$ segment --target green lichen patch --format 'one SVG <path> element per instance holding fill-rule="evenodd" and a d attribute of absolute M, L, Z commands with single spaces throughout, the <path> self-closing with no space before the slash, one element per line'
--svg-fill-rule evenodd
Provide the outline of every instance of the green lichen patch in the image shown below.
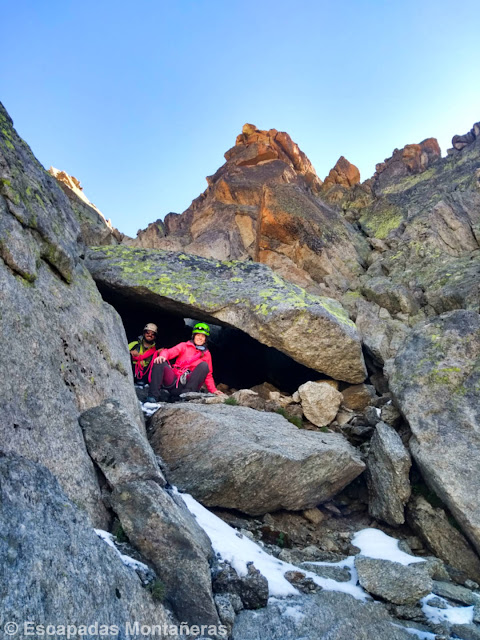
<path fill-rule="evenodd" d="M 345 327 L 354 328 L 354 323 L 349 319 L 348 314 L 338 302 L 329 298 L 313 296 L 294 284 L 285 281 L 265 265 L 240 261 L 216 261 L 192 255 L 179 254 L 174 252 L 116 246 L 91 248 L 89 261 L 95 275 L 97 261 L 102 260 L 108 264 L 108 269 L 129 286 L 146 289 L 160 296 L 173 299 L 191 306 L 197 306 L 210 314 L 229 304 L 243 305 L 264 318 L 276 313 L 314 309 L 322 310 L 330 317 Z"/>
<path fill-rule="evenodd" d="M 414 174 L 403 177 L 394 183 L 382 189 L 381 193 L 385 195 L 398 193 L 407 191 L 410 189 L 423 182 L 432 180 L 437 173 L 437 167 L 431 167 L 422 173 Z"/>
<path fill-rule="evenodd" d="M 382 202 L 381 205 L 364 213 L 359 221 L 362 228 L 368 235 L 373 236 L 379 239 L 385 239 L 393 231 L 397 229 L 404 220 L 403 213 L 393 205 L 389 205 L 385 202 Z"/>

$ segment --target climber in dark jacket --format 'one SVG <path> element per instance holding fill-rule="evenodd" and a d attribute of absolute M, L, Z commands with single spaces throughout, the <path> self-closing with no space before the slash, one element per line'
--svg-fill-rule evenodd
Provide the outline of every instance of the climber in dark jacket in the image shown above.
<path fill-rule="evenodd" d="M 162 349 L 155 358 L 152 369 L 148 402 L 166 401 L 171 396 L 176 396 L 191 391 L 198 391 L 204 383 L 210 393 L 218 395 L 225 395 L 215 387 L 212 372 L 212 361 L 210 352 L 207 345 L 207 339 L 210 334 L 210 327 L 204 323 L 197 323 L 192 330 L 192 336 L 189 341 L 180 343 L 170 349 Z M 176 358 L 175 364 L 171 365 L 168 360 Z"/>
<path fill-rule="evenodd" d="M 157 353 L 156 342 L 155 344 L 158 328 L 154 323 L 147 323 L 143 330 L 143 335 L 138 337 L 137 340 L 131 342 L 128 346 L 132 360 L 132 364 L 134 375 L 135 383 L 147 383 L 151 367 L 153 363 L 153 359 Z"/>

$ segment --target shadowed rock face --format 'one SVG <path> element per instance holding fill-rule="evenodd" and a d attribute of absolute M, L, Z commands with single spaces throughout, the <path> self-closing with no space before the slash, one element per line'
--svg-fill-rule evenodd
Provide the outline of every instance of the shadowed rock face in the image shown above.
<path fill-rule="evenodd" d="M 374 517 L 395 526 L 403 524 L 405 520 L 404 513 L 404 508 L 411 495 L 411 489 L 409 479 L 409 473 L 411 466 L 411 458 L 400 437 L 394 429 L 383 422 L 379 422 L 376 426 L 367 461 L 367 483 L 369 491 L 369 513 Z"/>
<path fill-rule="evenodd" d="M 0 449 L 16 452 L 48 467 L 58 478 L 67 494 L 85 508 L 97 526 L 106 527 L 108 520 L 92 463 L 86 451 L 77 418 L 80 411 L 100 403 L 107 397 L 117 393 L 123 407 L 139 425 L 142 421 L 133 387 L 125 333 L 119 317 L 111 307 L 104 303 L 92 278 L 79 259 L 81 249 L 76 240 L 81 237 L 80 227 L 67 197 L 54 178 L 41 167 L 24 141 L 19 138 L 8 115 L 0 104 L 0 329 L 3 345 L 0 355 L 0 404 L 3 410 L 0 425 Z"/>
<path fill-rule="evenodd" d="M 390 370 L 390 385 L 399 407 L 410 425 L 413 435 L 410 444 L 410 449 L 426 481 L 448 507 L 476 548 L 480 550 L 480 488 L 478 484 L 478 470 L 480 466 L 480 436 L 478 426 L 480 422 L 480 317 L 476 312 L 460 310 L 445 314 L 424 324 L 418 325 L 411 333 L 398 353 Z"/>
<path fill-rule="evenodd" d="M 37 624 L 70 625 L 116 625 L 123 630 L 127 622 L 152 625 L 174 623 L 171 614 L 143 588 L 135 570 L 124 565 L 118 554 L 96 535 L 86 514 L 67 498 L 56 479 L 45 467 L 14 454 L 0 457 L 0 517 L 2 524 L 2 542 L 0 546 L 0 563 L 2 567 L 2 622 L 10 621 L 17 622 L 22 630 L 24 621 L 33 621 Z"/>
<path fill-rule="evenodd" d="M 451 524 L 444 510 L 440 508 L 435 508 L 421 496 L 413 496 L 408 504 L 407 515 L 407 521 L 412 528 L 426 543 L 431 551 L 439 558 L 449 565 L 462 572 L 472 580 L 480 582 L 480 560 L 468 542 L 458 529 Z"/>
<path fill-rule="evenodd" d="M 220 405 L 189 405 L 165 408 L 153 416 L 151 444 L 156 453 L 164 459 L 167 465 L 167 478 L 182 490 L 192 495 L 206 505 L 237 509 L 254 516 L 281 509 L 300 510 L 313 507 L 328 500 L 361 473 L 366 468 L 354 449 L 341 434 L 312 432 L 299 430 L 277 414 L 259 412 L 249 408 Z"/>
<path fill-rule="evenodd" d="M 262 131 L 251 125 L 245 125 L 242 134 L 237 137 L 236 145 L 224 154 L 227 161 L 213 176 L 207 178 L 210 187 L 182 214 L 168 214 L 165 219 L 165 238 L 161 237 L 156 229 L 139 232 L 137 240 L 126 242 L 131 246 L 137 246 L 175 250 L 221 260 L 252 260 L 267 264 L 283 277 L 313 292 L 323 292 L 334 297 L 338 293 L 346 290 L 362 271 L 361 265 L 367 246 L 341 216 L 318 198 L 322 184 L 309 160 L 287 134 L 276 130 Z M 358 182 L 353 165 L 341 158 L 337 164 L 336 181 L 349 184 Z"/>
<path fill-rule="evenodd" d="M 336 301 L 307 294 L 302 289 L 284 281 L 266 266 L 248 262 L 225 263 L 173 252 L 133 249 L 118 247 L 91 249 L 86 256 L 86 264 L 98 284 L 135 302 L 147 299 L 165 310 L 219 324 L 223 324 L 240 329 L 262 343 L 276 348 L 300 363 L 336 379 L 354 383 L 362 382 L 366 376 L 360 342 L 354 324 Z"/>

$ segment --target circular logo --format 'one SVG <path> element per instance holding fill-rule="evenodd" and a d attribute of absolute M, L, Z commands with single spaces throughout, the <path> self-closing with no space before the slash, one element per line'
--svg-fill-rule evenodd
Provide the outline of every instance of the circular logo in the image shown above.
<path fill-rule="evenodd" d="M 6 634 L 10 636 L 15 635 L 18 631 L 18 624 L 14 622 L 7 622 L 4 626 L 4 630 Z"/>

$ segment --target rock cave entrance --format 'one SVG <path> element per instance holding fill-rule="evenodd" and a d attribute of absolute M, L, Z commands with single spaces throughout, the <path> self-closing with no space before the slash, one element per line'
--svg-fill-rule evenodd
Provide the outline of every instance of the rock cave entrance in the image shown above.
<path fill-rule="evenodd" d="M 293 393 L 300 385 L 309 380 L 318 380 L 327 377 L 322 374 L 301 364 L 274 348 L 264 345 L 240 330 L 224 325 L 219 325 L 217 320 L 201 313 L 192 318 L 192 310 L 186 306 L 182 309 L 178 304 L 175 309 L 168 299 L 163 307 L 148 301 L 148 297 L 143 297 L 133 294 L 121 293 L 97 284 L 103 299 L 114 307 L 122 319 L 129 342 L 135 340 L 147 322 L 154 322 L 159 328 L 159 339 L 156 346 L 171 347 L 179 342 L 187 340 L 191 337 L 191 327 L 194 322 L 204 321 L 210 324 L 213 333 L 208 344 L 212 355 L 215 384 L 223 383 L 234 389 L 249 388 L 267 381 L 284 392 Z"/>

